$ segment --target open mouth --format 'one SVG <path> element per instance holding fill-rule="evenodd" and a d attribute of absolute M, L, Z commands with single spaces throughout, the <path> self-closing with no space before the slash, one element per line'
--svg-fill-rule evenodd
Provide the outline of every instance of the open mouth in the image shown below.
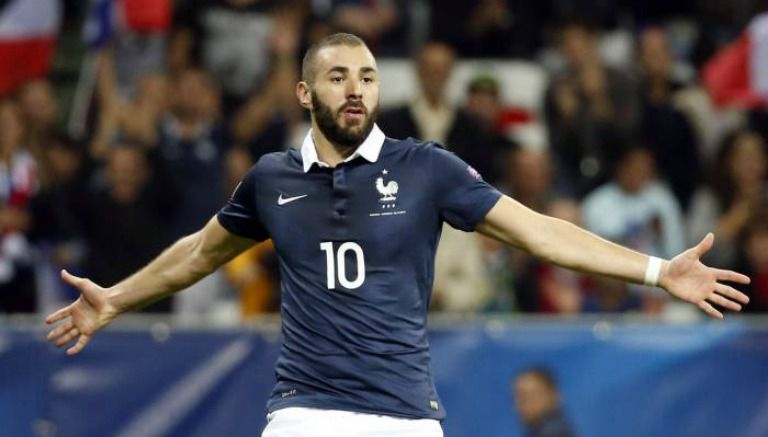
<path fill-rule="evenodd" d="M 364 108 L 360 107 L 348 107 L 343 110 L 344 117 L 350 120 L 362 120 L 365 116 L 366 112 Z"/>

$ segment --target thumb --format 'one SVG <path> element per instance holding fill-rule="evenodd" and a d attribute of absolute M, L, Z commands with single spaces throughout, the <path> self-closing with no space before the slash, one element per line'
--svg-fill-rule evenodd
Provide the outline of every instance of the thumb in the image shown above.
<path fill-rule="evenodd" d="M 82 278 L 73 275 L 69 273 L 66 269 L 61 269 L 61 278 L 70 285 L 80 289 L 85 285 L 85 280 Z"/>
<path fill-rule="evenodd" d="M 95 293 L 94 287 L 90 286 L 93 283 L 90 280 L 73 275 L 66 270 L 62 268 L 61 273 L 62 279 L 69 284 L 79 289 L 88 301 L 92 301 L 94 297 L 98 298 L 98 293 Z"/>
<path fill-rule="evenodd" d="M 698 245 L 694 247 L 694 252 L 698 258 L 702 257 L 706 253 L 712 248 L 714 240 L 714 235 L 710 232 L 704 237 Z"/>

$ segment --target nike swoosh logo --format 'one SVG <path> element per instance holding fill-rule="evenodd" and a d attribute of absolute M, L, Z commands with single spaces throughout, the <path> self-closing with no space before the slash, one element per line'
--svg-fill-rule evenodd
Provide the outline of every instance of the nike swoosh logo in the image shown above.
<path fill-rule="evenodd" d="M 278 205 L 280 205 L 281 206 L 294 201 L 309 196 L 306 194 L 292 197 L 284 198 L 282 194 L 283 193 L 281 193 L 277 201 Z"/>

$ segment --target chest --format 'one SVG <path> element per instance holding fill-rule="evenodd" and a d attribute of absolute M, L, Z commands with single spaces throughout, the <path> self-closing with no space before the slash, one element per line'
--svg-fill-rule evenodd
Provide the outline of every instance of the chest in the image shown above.
<path fill-rule="evenodd" d="M 261 185 L 257 203 L 260 216 L 279 250 L 283 248 L 295 253 L 316 252 L 318 245 L 324 242 L 354 242 L 383 257 L 395 256 L 422 236 L 434 233 L 439 225 L 439 220 L 424 172 L 405 162 L 384 162 L 378 163 L 357 162 L 331 169 L 314 168 L 307 173 L 300 171 L 288 171 Z"/>

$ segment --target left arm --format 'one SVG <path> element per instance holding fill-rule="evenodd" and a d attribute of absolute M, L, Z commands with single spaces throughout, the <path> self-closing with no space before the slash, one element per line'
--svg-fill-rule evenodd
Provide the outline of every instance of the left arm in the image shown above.
<path fill-rule="evenodd" d="M 634 283 L 643 283 L 649 260 L 648 256 L 603 239 L 568 222 L 537 213 L 504 195 L 477 226 L 477 231 L 557 265 L 587 273 L 608 276 Z M 674 296 L 697 306 L 713 317 L 722 318 L 722 313 L 712 306 L 713 303 L 734 311 L 739 311 L 749 300 L 747 296 L 722 282 L 727 281 L 749 284 L 749 278 L 739 273 L 707 267 L 698 259 L 712 247 L 713 237 L 710 233 L 698 245 L 681 253 L 672 259 L 663 261 L 658 285 Z"/>

